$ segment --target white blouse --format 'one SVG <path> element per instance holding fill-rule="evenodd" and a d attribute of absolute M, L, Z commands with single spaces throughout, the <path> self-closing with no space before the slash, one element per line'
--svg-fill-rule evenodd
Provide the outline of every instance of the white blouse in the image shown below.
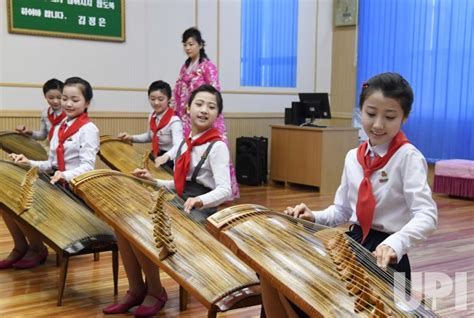
<path fill-rule="evenodd" d="M 384 167 L 374 172 L 370 178 L 376 203 L 372 226 L 373 229 L 392 234 L 381 243 L 390 246 L 396 253 L 399 261 L 404 254 L 417 243 L 423 241 L 436 229 L 438 216 L 436 204 L 433 200 L 431 190 L 427 182 L 427 165 L 422 153 L 411 144 L 403 144 Z M 357 159 L 357 149 L 351 149 L 346 156 L 344 169 L 341 180 L 341 184 L 336 193 L 333 205 L 322 211 L 313 211 L 316 223 L 333 226 L 347 222 L 358 223 L 356 212 L 356 206 L 359 186 L 364 176 L 363 170 Z M 387 155 L 388 144 L 382 146 L 374 147 L 370 150 L 381 156 Z"/>
<path fill-rule="evenodd" d="M 63 172 L 65 180 L 68 182 L 74 177 L 86 172 L 93 170 L 95 167 L 96 156 L 99 150 L 100 143 L 99 138 L 99 130 L 91 121 L 81 127 L 78 131 L 64 142 L 64 149 L 65 171 Z M 58 134 L 60 125 L 57 125 L 54 130 L 53 136 L 50 143 L 50 148 L 47 161 L 36 161 L 30 160 L 30 165 L 39 167 L 40 171 L 44 171 L 51 172 L 57 169 L 57 155 L 56 150 L 58 146 Z M 75 119 L 66 123 L 69 128 L 75 120 Z"/>
<path fill-rule="evenodd" d="M 198 196 L 203 202 L 203 208 L 214 207 L 230 199 L 232 194 L 230 181 L 229 158 L 229 151 L 227 145 L 222 141 L 217 141 L 213 146 L 207 158 L 198 173 L 195 181 L 213 190 L 205 194 Z M 192 147 L 190 167 L 186 179 L 187 181 L 191 180 L 195 168 L 201 159 L 201 157 L 208 147 L 210 143 L 207 143 Z M 163 180 L 157 179 L 157 185 L 166 187 L 171 190 L 175 190 L 174 180 Z M 181 154 L 185 153 L 187 146 L 185 142 L 181 149 Z M 192 137 L 192 141 L 198 138 L 203 134 L 202 133 Z"/>

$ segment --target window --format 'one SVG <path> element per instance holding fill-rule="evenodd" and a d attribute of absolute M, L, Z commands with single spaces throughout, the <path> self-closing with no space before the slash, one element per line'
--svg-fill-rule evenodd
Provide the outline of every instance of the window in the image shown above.
<path fill-rule="evenodd" d="M 298 0 L 242 0 L 241 25 L 241 86 L 278 87 L 296 87 L 298 19 Z"/>
<path fill-rule="evenodd" d="M 374 0 L 360 0 L 359 22 L 358 73 L 357 80 L 359 91 L 363 82 L 377 73 L 392 71 L 402 74 L 412 85 L 415 97 L 412 112 L 402 129 L 413 144 L 422 151 L 429 162 L 434 162 L 441 159 L 474 159 L 474 1 L 461 0 L 457 1 L 429 1 L 425 0 L 407 1 L 388 0 L 384 1 Z"/>

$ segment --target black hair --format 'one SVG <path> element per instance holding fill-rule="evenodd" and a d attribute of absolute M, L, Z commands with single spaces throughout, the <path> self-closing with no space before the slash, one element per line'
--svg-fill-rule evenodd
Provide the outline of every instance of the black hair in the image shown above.
<path fill-rule="evenodd" d="M 223 110 L 223 101 L 221 93 L 213 86 L 208 84 L 205 84 L 200 86 L 192 92 L 189 98 L 188 103 L 189 107 L 197 94 L 201 92 L 207 92 L 212 94 L 216 97 L 216 101 L 218 109 L 218 114 L 221 114 Z"/>
<path fill-rule="evenodd" d="M 62 92 L 64 84 L 63 82 L 55 78 L 54 78 L 45 82 L 42 89 L 43 89 L 43 93 L 45 96 L 47 92 L 51 90 L 58 90 L 61 92 Z"/>
<path fill-rule="evenodd" d="M 159 80 L 152 83 L 151 83 L 148 89 L 148 96 L 154 91 L 160 90 L 158 91 L 160 91 L 168 97 L 168 99 L 171 99 L 171 96 L 172 94 L 170 85 L 168 83 L 161 80 Z"/>
<path fill-rule="evenodd" d="M 368 81 L 363 83 L 359 101 L 359 106 L 362 110 L 362 106 L 366 99 L 372 94 L 377 91 L 382 92 L 383 96 L 387 98 L 392 98 L 398 101 L 403 111 L 405 119 L 407 118 L 411 110 L 414 97 L 413 91 L 408 81 L 399 74 L 398 73 L 386 72 L 371 77 Z"/>
<path fill-rule="evenodd" d="M 89 82 L 79 77 L 72 77 L 68 79 L 64 82 L 64 86 L 77 86 L 81 91 L 86 101 L 86 102 L 90 102 L 93 96 L 93 91 L 91 86 Z"/>
<path fill-rule="evenodd" d="M 182 43 L 184 44 L 189 38 L 193 38 L 198 44 L 202 46 L 199 53 L 199 63 L 201 63 L 204 59 L 208 59 L 207 55 L 204 48 L 205 46 L 205 42 L 202 37 L 200 32 L 197 28 L 193 27 L 191 27 L 184 31 L 183 35 L 182 36 Z M 191 62 L 191 58 L 188 58 L 185 62 L 186 67 L 188 67 Z"/>

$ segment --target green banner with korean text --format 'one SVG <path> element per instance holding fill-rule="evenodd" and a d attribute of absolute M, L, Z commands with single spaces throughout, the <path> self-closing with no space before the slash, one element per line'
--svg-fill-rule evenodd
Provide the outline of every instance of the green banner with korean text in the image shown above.
<path fill-rule="evenodd" d="M 8 19 L 8 28 L 10 33 L 18 33 L 22 34 L 98 40 L 124 42 L 125 38 L 125 0 L 9 0 L 7 1 Z"/>

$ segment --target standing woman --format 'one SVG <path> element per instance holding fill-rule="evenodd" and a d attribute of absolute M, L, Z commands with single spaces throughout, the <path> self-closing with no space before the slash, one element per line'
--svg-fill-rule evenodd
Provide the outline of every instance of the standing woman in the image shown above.
<path fill-rule="evenodd" d="M 179 77 L 176 83 L 173 94 L 176 114 L 180 117 L 183 123 L 183 128 L 184 136 L 188 136 L 191 130 L 191 121 L 189 116 L 186 112 L 188 101 L 192 91 L 205 84 L 211 85 L 220 91 L 220 85 L 218 77 L 218 72 L 216 66 L 210 61 L 205 52 L 205 42 L 202 38 L 200 31 L 197 28 L 191 27 L 184 32 L 182 36 L 183 49 L 188 57 L 184 64 L 181 68 L 179 73 Z M 229 146 L 223 113 L 221 113 L 216 120 L 213 127 L 218 129 L 223 141 Z M 232 191 L 233 198 L 238 198 L 240 195 L 233 163 L 229 162 Z"/>
<path fill-rule="evenodd" d="M 50 173 L 52 185 L 58 182 L 68 182 L 76 176 L 94 169 L 95 165 L 96 155 L 99 149 L 99 130 L 89 119 L 87 112 L 93 94 L 91 85 L 80 77 L 73 77 L 66 80 L 62 94 L 61 105 L 67 117 L 55 127 L 48 156 L 48 161 L 31 161 L 22 154 L 9 154 L 15 163 L 24 164 L 33 167 L 38 167 L 40 171 Z M 39 235 L 18 223 L 6 213 L 0 211 L 14 242 L 14 248 L 6 259 L 0 261 L 0 269 L 12 268 L 25 269 L 34 267 L 45 262 L 49 253 Z"/>

